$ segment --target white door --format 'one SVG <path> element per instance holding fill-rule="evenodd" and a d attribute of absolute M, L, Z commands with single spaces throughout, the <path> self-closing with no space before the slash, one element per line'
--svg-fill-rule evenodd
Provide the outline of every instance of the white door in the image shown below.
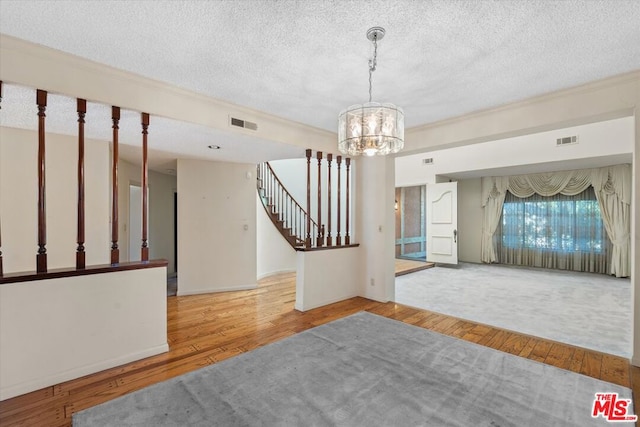
<path fill-rule="evenodd" d="M 457 182 L 448 182 L 450 183 L 428 184 L 426 192 L 426 228 L 427 250 L 427 261 L 432 262 L 448 264 L 458 264 L 457 235 Z"/>

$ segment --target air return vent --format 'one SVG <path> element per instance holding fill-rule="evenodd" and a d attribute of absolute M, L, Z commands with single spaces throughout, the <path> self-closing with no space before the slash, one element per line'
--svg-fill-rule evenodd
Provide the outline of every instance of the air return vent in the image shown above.
<path fill-rule="evenodd" d="M 569 137 L 558 138 L 556 141 L 557 146 L 561 146 L 568 145 L 577 144 L 578 142 L 578 136 L 567 136 Z"/>
<path fill-rule="evenodd" d="M 255 123 L 232 117 L 230 117 L 230 125 L 233 126 L 248 129 L 250 130 L 257 131 L 258 127 L 259 126 Z"/>
<path fill-rule="evenodd" d="M 422 161 L 423 165 L 429 165 L 433 164 L 434 160 L 433 158 L 423 158 Z"/>

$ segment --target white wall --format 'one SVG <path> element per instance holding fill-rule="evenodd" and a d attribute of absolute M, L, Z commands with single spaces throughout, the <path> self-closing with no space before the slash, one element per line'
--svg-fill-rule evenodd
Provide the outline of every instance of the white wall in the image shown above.
<path fill-rule="evenodd" d="M 4 272 L 34 271 L 36 266 L 37 240 L 37 152 L 38 140 L 37 132 L 1 127 L 0 132 L 0 215 L 2 230 L 2 247 Z M 77 227 L 77 138 L 46 133 L 46 176 L 47 256 L 49 269 L 75 266 Z M 110 229 L 109 144 L 103 141 L 85 140 L 85 248 L 87 265 L 109 263 Z"/>
<path fill-rule="evenodd" d="M 630 160 L 634 144 L 634 117 L 624 117 L 616 119 L 533 134 L 497 140 L 465 146 L 410 155 L 396 158 L 396 186 L 420 185 L 426 183 L 445 182 L 449 180 L 448 174 L 459 181 L 458 194 L 459 260 L 469 262 L 480 262 L 480 245 L 482 221 L 480 178 L 458 179 L 454 176 L 483 176 L 528 173 L 543 170 L 560 170 L 575 169 L 575 160 L 582 161 L 585 167 L 596 166 L 600 158 L 613 159 L 607 164 L 615 164 Z M 579 135 L 579 144 L 557 147 L 556 139 L 564 136 Z M 430 166 L 422 163 L 423 158 L 433 158 L 434 162 Z"/>
<path fill-rule="evenodd" d="M 300 311 L 305 311 L 360 295 L 362 279 L 359 266 L 362 260 L 360 247 L 297 252 L 297 263 L 296 296 L 295 308 Z"/>
<path fill-rule="evenodd" d="M 477 171 L 476 176 L 482 176 L 529 173 L 525 166 L 550 163 L 556 166 L 549 170 L 566 170 L 565 162 L 577 159 L 589 159 L 627 154 L 632 153 L 634 144 L 634 117 L 625 117 L 611 120 L 521 136 L 490 141 L 488 142 L 440 150 L 427 151 L 422 153 L 396 157 L 396 186 L 408 186 L 436 182 L 436 175 L 453 175 L 457 173 Z M 557 147 L 555 139 L 572 135 L 579 135 L 579 144 Z M 425 158 L 434 158 L 433 165 L 424 165 L 421 160 Z"/>
<path fill-rule="evenodd" d="M 256 190 L 255 165 L 178 159 L 177 169 L 178 207 L 178 294 L 182 295 L 254 288 L 257 280 L 256 259 Z"/>
<path fill-rule="evenodd" d="M 460 262 L 466 262 L 481 263 L 481 243 L 483 216 L 484 214 L 481 202 L 481 178 L 467 179 L 458 181 L 458 257 Z"/>
<path fill-rule="evenodd" d="M 355 201 L 357 221 L 355 225 L 357 234 L 361 237 L 357 242 L 361 244 L 362 260 L 361 265 L 362 271 L 361 296 L 378 301 L 384 302 L 394 299 L 395 291 L 395 269 L 394 265 L 395 251 L 395 216 L 394 159 L 390 157 L 376 157 L 358 157 L 355 177 L 357 197 Z"/>
<path fill-rule="evenodd" d="M 163 174 L 153 171 L 148 171 L 148 180 L 149 220 L 148 239 L 150 254 L 150 259 L 164 259 L 169 262 L 167 270 L 169 275 L 175 273 L 174 256 L 174 194 L 177 188 L 177 181 L 176 176 Z M 141 186 L 141 167 L 119 159 L 118 166 L 118 192 L 119 240 L 120 258 L 122 262 L 140 259 L 141 236 L 132 236 L 132 225 L 130 221 L 129 185 Z M 130 254 L 129 241 L 135 242 L 136 253 Z"/>
<path fill-rule="evenodd" d="M 8 284 L 0 285 L 0 393 L 0 401 L 5 399 L 157 354 L 168 351 L 166 327 L 166 268 L 161 267 L 146 269 Z"/>
<path fill-rule="evenodd" d="M 257 245 L 256 255 L 257 257 L 257 278 L 260 279 L 276 273 L 291 272 L 296 270 L 296 252 L 273 224 L 268 215 L 256 191 L 256 223 Z"/>

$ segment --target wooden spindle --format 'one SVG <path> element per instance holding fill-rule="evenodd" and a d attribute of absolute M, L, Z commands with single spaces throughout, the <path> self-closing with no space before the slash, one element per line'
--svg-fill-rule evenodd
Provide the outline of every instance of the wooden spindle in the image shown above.
<path fill-rule="evenodd" d="M 346 157 L 345 161 L 346 167 L 346 201 L 345 199 L 346 207 L 346 221 L 345 240 L 345 244 L 350 245 L 349 223 L 350 207 L 350 163 L 351 159 Z"/>
<path fill-rule="evenodd" d="M 337 199 L 337 224 L 336 241 L 336 245 L 340 246 L 342 244 L 341 235 L 341 220 L 342 222 L 341 215 L 341 168 L 342 156 L 338 155 L 336 159 L 337 167 L 337 192 L 338 190 Z"/>
<path fill-rule="evenodd" d="M 326 246 L 332 246 L 331 227 L 331 211 L 332 205 L 331 207 L 332 202 L 331 193 L 331 170 L 332 154 L 327 154 L 327 158 L 328 184 L 328 199 L 327 203 L 328 205 L 327 214 L 328 216 L 327 223 Z"/>
<path fill-rule="evenodd" d="M 316 246 L 320 247 L 324 245 L 323 238 L 323 231 L 321 226 L 322 222 L 321 217 L 321 206 L 322 208 L 321 199 L 321 190 L 322 186 L 321 177 L 321 170 L 322 152 L 318 151 L 317 154 L 318 167 L 317 188 L 317 203 L 318 221 L 317 219 L 318 227 L 317 241 Z"/>
<path fill-rule="evenodd" d="M 47 103 L 47 92 L 42 90 L 37 90 L 38 119 L 38 250 L 36 262 L 37 266 L 36 270 L 39 274 L 47 272 L 46 234 L 46 194 L 45 171 L 45 114 Z"/>
<path fill-rule="evenodd" d="M 1 225 L 0 227 L 0 277 L 4 276 L 3 275 L 3 260 L 2 253 L 1 234 Z M 1 80 L 0 83 L 0 108 L 1 110 L 2 93 L 2 89 L 3 85 Z M 1 220 L 0 222 L 1 224 Z"/>
<path fill-rule="evenodd" d="M 148 165 L 147 140 L 149 121 L 149 113 L 141 113 L 142 125 L 142 133 L 143 137 L 142 146 L 142 236 L 141 257 L 141 261 L 145 262 L 149 260 L 148 235 L 148 225 L 147 221 L 148 203 Z"/>
<path fill-rule="evenodd" d="M 119 160 L 118 145 L 118 137 L 120 114 L 120 108 L 113 106 L 112 109 L 113 149 L 112 172 L 112 234 L 111 238 L 112 242 L 111 251 L 111 264 L 119 264 L 118 232 L 118 164 Z"/>
<path fill-rule="evenodd" d="M 78 150 L 77 183 L 78 187 L 77 194 L 77 240 L 76 263 L 76 269 L 85 269 L 85 249 L 84 245 L 85 239 L 85 203 L 84 190 L 85 186 L 84 181 L 84 129 L 86 110 L 86 100 L 82 99 L 77 99 L 78 127 Z"/>
<path fill-rule="evenodd" d="M 312 150 L 308 149 L 306 150 L 307 166 L 307 188 L 306 192 L 307 200 L 306 223 L 306 234 L 305 245 L 307 248 L 311 248 L 311 223 L 310 219 L 311 203 L 311 195 L 310 168 L 310 163 L 312 152 Z"/>
<path fill-rule="evenodd" d="M 3 275 L 3 260 L 2 253 L 1 234 L 1 225 L 0 227 L 0 277 L 4 276 Z M 0 108 L 1 110 L 2 93 L 2 89 L 3 85 L 1 80 L 0 83 Z M 1 224 L 1 220 L 0 222 Z"/>

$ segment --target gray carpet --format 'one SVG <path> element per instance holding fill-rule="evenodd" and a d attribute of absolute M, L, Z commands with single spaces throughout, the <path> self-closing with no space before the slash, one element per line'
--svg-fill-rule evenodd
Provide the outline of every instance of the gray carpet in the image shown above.
<path fill-rule="evenodd" d="M 563 426 L 589 426 L 610 425 L 604 419 L 591 417 L 595 392 L 618 392 L 621 398 L 632 398 L 629 389 L 514 356 L 365 312 L 360 312 L 230 359 L 149 387 L 73 415 L 73 426 L 465 426 Z"/>

